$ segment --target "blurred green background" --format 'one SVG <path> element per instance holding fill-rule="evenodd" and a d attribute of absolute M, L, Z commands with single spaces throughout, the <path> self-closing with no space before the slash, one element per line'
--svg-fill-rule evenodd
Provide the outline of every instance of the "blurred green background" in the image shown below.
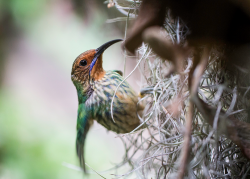
<path fill-rule="evenodd" d="M 122 15 L 114 8 L 108 9 L 103 0 L 4 0 L 0 0 L 0 179 L 38 179 L 51 178 L 55 179 L 82 178 L 101 178 L 95 174 L 84 176 L 82 172 L 77 170 L 78 162 L 75 151 L 75 147 L 77 104 L 78 106 L 76 91 L 71 81 L 70 76 L 73 61 L 79 54 L 89 49 L 96 48 L 108 41 L 117 38 L 123 38 L 125 21 L 112 24 L 105 23 L 107 19 Z M 108 132 L 101 126 L 95 123 L 87 136 L 86 147 L 86 162 L 97 171 L 107 170 L 115 163 L 120 162 L 124 152 L 123 145 L 113 132 Z M 120 45 L 113 45 L 104 54 L 104 66 L 105 70 L 114 69 L 123 70 L 123 57 Z M 102 175 L 108 178 L 112 178 L 110 172 Z M 128 71 L 132 68 L 134 62 L 131 61 Z"/>

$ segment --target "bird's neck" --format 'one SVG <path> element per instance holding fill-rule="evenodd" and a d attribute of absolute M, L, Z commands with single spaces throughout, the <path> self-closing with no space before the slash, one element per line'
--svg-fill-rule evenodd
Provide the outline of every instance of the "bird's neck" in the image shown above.
<path fill-rule="evenodd" d="M 101 69 L 96 70 L 93 74 L 92 76 L 94 80 L 100 80 L 105 76 L 106 72 L 103 68 L 99 68 Z"/>

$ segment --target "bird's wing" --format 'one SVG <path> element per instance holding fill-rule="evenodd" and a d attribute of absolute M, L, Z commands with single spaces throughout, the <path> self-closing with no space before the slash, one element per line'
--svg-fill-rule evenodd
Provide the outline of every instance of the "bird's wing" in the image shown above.
<path fill-rule="evenodd" d="M 112 70 L 112 71 L 117 73 L 121 76 L 123 76 L 123 72 L 119 70 Z"/>

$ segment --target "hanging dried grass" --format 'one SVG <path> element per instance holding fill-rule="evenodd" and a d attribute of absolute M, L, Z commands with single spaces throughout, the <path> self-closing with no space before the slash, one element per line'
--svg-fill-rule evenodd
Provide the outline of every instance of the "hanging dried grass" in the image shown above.
<path fill-rule="evenodd" d="M 142 36 L 143 41 L 149 43 L 150 47 L 144 43 L 137 51 L 140 57 L 138 68 L 140 69 L 142 77 L 142 88 L 141 92 L 143 96 L 139 102 L 145 105 L 144 115 L 140 118 L 148 127 L 125 135 L 119 135 L 124 144 L 125 152 L 123 162 L 117 165 L 116 168 L 120 168 L 129 165 L 130 169 L 122 175 L 113 175 L 117 178 L 125 178 L 135 174 L 139 178 L 183 178 L 184 176 L 190 178 L 248 178 L 250 174 L 250 165 L 248 151 L 250 140 L 250 129 L 249 124 L 243 121 L 247 121 L 249 101 L 244 99 L 249 95 L 250 84 L 248 71 L 241 70 L 242 68 L 231 70 L 224 58 L 224 53 L 228 46 L 218 45 L 199 46 L 195 49 L 190 48 L 186 48 L 186 37 L 189 32 L 188 28 L 180 18 L 173 19 L 170 15 L 170 11 L 168 9 L 163 28 L 152 28 L 145 31 Z M 141 1 L 127 0 L 113 0 L 115 6 L 119 11 L 127 16 L 126 23 L 128 23 L 130 17 L 136 18 Z M 239 78 L 244 75 L 247 76 L 246 81 Z M 163 58 L 164 54 L 168 56 L 167 60 Z M 161 50 L 163 47 L 165 51 Z"/>

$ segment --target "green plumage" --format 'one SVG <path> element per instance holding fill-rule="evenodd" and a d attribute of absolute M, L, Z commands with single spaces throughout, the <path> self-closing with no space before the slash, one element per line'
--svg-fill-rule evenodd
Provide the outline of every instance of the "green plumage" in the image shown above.
<path fill-rule="evenodd" d="M 80 93 L 79 102 L 78 114 L 77 123 L 77 153 L 80 159 L 80 163 L 84 166 L 84 159 L 83 155 L 84 151 L 84 144 L 87 133 L 90 127 L 94 120 L 95 120 L 109 130 L 113 131 L 117 133 L 125 133 L 130 132 L 137 127 L 141 123 L 137 116 L 137 109 L 140 110 L 143 108 L 137 106 L 138 98 L 133 90 L 125 80 L 118 89 L 115 96 L 113 106 L 113 115 L 115 123 L 113 121 L 111 115 L 111 104 L 112 98 L 117 87 L 121 83 L 123 79 L 119 74 L 113 71 L 107 71 L 105 75 L 101 80 L 95 81 L 90 81 L 91 90 L 92 92 L 89 97 L 87 91 L 83 92 L 81 89 L 77 89 L 78 93 Z M 84 97 L 80 96 L 83 95 Z"/>

